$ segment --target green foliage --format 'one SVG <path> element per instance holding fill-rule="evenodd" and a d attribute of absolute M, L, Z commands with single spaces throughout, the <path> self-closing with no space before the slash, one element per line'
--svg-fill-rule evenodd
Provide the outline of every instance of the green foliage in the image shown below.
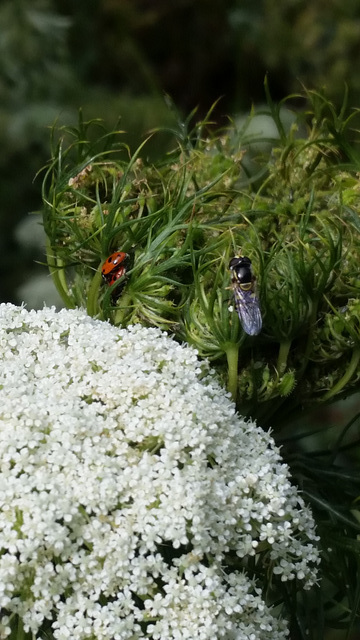
<path fill-rule="evenodd" d="M 296 89 L 299 78 L 306 87 L 326 87 L 327 94 L 333 101 L 341 102 L 344 83 L 348 83 L 351 97 L 357 104 L 360 90 L 359 77 L 353 72 L 358 63 L 358 35 L 359 19 L 357 3 L 351 0 L 322 2 L 307 0 L 298 3 L 291 0 L 264 0 L 259 7 L 250 2 L 237 0 L 235 14 L 239 18 L 242 13 L 242 20 L 236 25 L 239 36 L 244 33 L 250 41 L 269 73 L 278 75 L 278 82 L 282 71 L 283 75 L 282 83 L 287 83 L 288 91 Z"/>
<path fill-rule="evenodd" d="M 349 391 L 358 383 L 359 333 L 357 312 L 360 296 L 358 273 L 359 241 L 359 191 L 356 168 L 345 164 L 341 138 L 346 142 L 344 123 L 322 96 L 310 93 L 311 103 L 307 114 L 299 114 L 297 122 L 285 131 L 279 109 L 270 102 L 271 114 L 279 132 L 271 154 L 266 146 L 246 135 L 247 124 L 238 132 L 235 122 L 222 131 L 212 131 L 210 117 L 191 128 L 192 117 L 167 132 L 176 140 L 175 149 L 157 164 L 145 163 L 146 140 L 132 156 L 121 138 L 121 132 L 102 132 L 100 122 L 79 120 L 79 127 L 61 131 L 59 140 L 53 142 L 53 159 L 44 180 L 44 224 L 48 239 L 48 262 L 58 290 L 68 306 L 86 306 L 89 313 L 121 325 L 138 322 L 170 329 L 180 339 L 195 345 L 201 356 L 212 359 L 221 376 L 225 377 L 241 411 L 278 423 L 274 411 L 284 416 L 303 407 Z M 261 336 L 251 339 L 242 330 L 236 313 L 228 309 L 232 300 L 228 262 L 237 253 L 250 256 L 258 282 L 264 325 Z M 101 281 L 101 264 L 116 249 L 131 255 L 126 277 L 117 281 L 111 290 Z M 249 175 L 245 159 L 254 156 L 256 173 Z M 115 288 L 123 291 L 113 305 Z M 93 128 L 99 128 L 100 134 L 94 137 Z"/>
<path fill-rule="evenodd" d="M 293 594 L 287 589 L 287 597 L 296 601 L 293 629 L 295 638 L 310 638 L 310 640 L 321 640 L 326 637 L 326 629 L 332 628 L 340 631 L 333 637 L 346 638 L 356 637 L 359 622 L 360 600 L 360 512 L 359 508 L 360 480 L 358 469 L 359 437 L 359 412 L 345 426 L 334 433 L 334 428 L 327 425 L 315 431 L 301 425 L 297 432 L 279 438 L 283 454 L 287 459 L 307 502 L 311 505 L 317 524 L 321 547 L 321 588 L 314 588 L 308 593 Z"/>

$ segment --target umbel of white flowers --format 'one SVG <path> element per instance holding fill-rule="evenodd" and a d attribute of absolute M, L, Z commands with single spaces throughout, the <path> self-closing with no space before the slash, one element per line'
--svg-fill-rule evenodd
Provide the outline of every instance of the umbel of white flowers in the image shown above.
<path fill-rule="evenodd" d="M 86 316 L 82 311 L 45 309 L 37 312 L 3 303 L 0 307 L 0 502 L 0 638 L 8 637 L 19 623 L 34 636 L 60 640 L 189 639 L 283 640 L 287 634 L 286 622 L 277 619 L 246 569 L 231 570 L 225 563 L 230 553 L 237 557 L 240 568 L 264 546 L 273 569 L 273 580 L 299 580 L 304 589 L 315 583 L 318 554 L 312 515 L 290 482 L 288 473 L 270 436 L 235 413 L 234 406 L 195 351 L 176 342 L 158 330 L 133 326 L 123 331 Z"/>

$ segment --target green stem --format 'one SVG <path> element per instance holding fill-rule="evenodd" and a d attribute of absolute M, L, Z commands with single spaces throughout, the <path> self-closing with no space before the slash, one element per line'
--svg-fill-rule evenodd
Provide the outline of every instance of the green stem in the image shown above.
<path fill-rule="evenodd" d="M 316 320 L 319 301 L 317 299 L 312 301 L 312 309 L 309 322 L 309 328 L 305 347 L 302 359 L 302 364 L 297 374 L 297 382 L 301 379 L 304 374 L 308 364 L 311 351 L 313 344 L 314 329 L 316 325 Z"/>
<path fill-rule="evenodd" d="M 96 315 L 99 311 L 98 302 L 99 289 L 101 281 L 101 265 L 98 270 L 93 277 L 88 291 L 87 302 L 87 314 L 92 317 Z"/>
<path fill-rule="evenodd" d="M 360 346 L 354 349 L 348 368 L 345 373 L 339 381 L 323 396 L 322 401 L 326 401 L 328 400 L 340 392 L 346 385 L 349 382 L 357 368 L 360 360 Z"/>
<path fill-rule="evenodd" d="M 290 348 L 292 343 L 291 340 L 287 340 L 280 343 L 279 351 L 278 355 L 277 364 L 277 370 L 280 376 L 285 370 L 287 365 L 287 360 Z"/>
<path fill-rule="evenodd" d="M 231 394 L 233 400 L 235 403 L 237 398 L 238 382 L 238 365 L 239 349 L 239 345 L 235 343 L 229 343 L 225 348 L 228 366 L 228 380 L 227 389 Z"/>
<path fill-rule="evenodd" d="M 18 618 L 17 629 L 16 636 L 16 640 L 24 640 L 25 635 L 24 632 L 23 624 L 22 620 L 19 615 Z"/>
<path fill-rule="evenodd" d="M 122 326 L 125 318 L 129 310 L 131 303 L 132 297 L 130 293 L 125 292 L 121 294 L 120 301 L 120 306 L 116 310 L 114 320 L 114 326 Z"/>
<path fill-rule="evenodd" d="M 75 304 L 69 294 L 66 281 L 65 274 L 65 270 L 61 267 L 63 267 L 63 262 L 58 258 L 54 255 L 49 239 L 47 239 L 46 246 L 46 250 L 47 262 L 49 269 L 51 275 L 56 288 L 58 292 L 65 304 L 67 308 L 75 308 Z"/>

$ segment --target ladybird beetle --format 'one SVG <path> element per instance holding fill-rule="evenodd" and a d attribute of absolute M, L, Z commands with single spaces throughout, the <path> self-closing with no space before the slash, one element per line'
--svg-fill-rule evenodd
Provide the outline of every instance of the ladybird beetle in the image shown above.
<path fill-rule="evenodd" d="M 109 286 L 111 286 L 119 279 L 123 276 L 124 276 L 126 272 L 126 268 L 124 266 L 120 266 L 112 271 L 106 279 L 106 283 L 107 282 Z"/>
<path fill-rule="evenodd" d="M 112 286 L 116 281 L 123 277 L 126 273 L 126 267 L 123 263 L 128 257 L 127 253 L 118 251 L 120 252 L 115 252 L 109 256 L 102 266 L 101 272 L 103 278 L 108 285 L 108 286 Z M 111 298 L 114 304 L 116 302 L 121 292 L 123 286 L 125 283 L 124 281 L 121 286 L 121 283 L 112 294 Z"/>
<path fill-rule="evenodd" d="M 119 251 L 115 252 L 109 256 L 102 266 L 101 272 L 103 277 L 105 281 L 109 283 L 110 280 L 114 281 L 120 277 L 125 274 L 125 267 L 123 266 L 120 268 L 124 271 L 114 279 L 115 272 L 119 271 L 120 266 L 128 256 L 128 254 L 124 252 Z"/>

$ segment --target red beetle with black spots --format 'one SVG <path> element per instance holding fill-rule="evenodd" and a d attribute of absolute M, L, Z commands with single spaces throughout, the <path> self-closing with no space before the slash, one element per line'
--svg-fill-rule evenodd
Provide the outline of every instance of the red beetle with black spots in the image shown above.
<path fill-rule="evenodd" d="M 128 259 L 128 254 L 124 252 L 118 251 L 111 254 L 106 260 L 103 264 L 101 270 L 102 276 L 105 281 L 109 286 L 113 285 L 116 281 L 126 274 L 126 265 L 123 263 Z M 119 295 L 120 291 L 117 291 L 115 295 Z"/>
<path fill-rule="evenodd" d="M 114 271 L 118 269 L 126 259 L 128 255 L 124 252 L 118 251 L 110 255 L 107 259 L 102 266 L 102 275 L 106 282 L 108 281 Z"/>

